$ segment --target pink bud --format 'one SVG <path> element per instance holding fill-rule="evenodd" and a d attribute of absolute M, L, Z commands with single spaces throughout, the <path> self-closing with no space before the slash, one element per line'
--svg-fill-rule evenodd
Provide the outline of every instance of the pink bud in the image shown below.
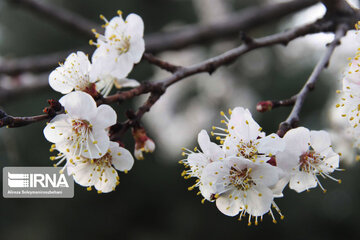
<path fill-rule="evenodd" d="M 145 129 L 142 127 L 135 127 L 132 132 L 135 142 L 135 149 L 134 153 L 135 157 L 139 160 L 141 160 L 145 157 L 143 157 L 143 152 L 149 153 L 147 152 L 153 152 L 155 149 L 155 144 L 153 140 L 147 136 Z"/>
<path fill-rule="evenodd" d="M 273 102 L 271 101 L 262 101 L 258 103 L 256 107 L 256 110 L 259 112 L 264 112 L 269 111 L 271 110 L 273 106 Z"/>

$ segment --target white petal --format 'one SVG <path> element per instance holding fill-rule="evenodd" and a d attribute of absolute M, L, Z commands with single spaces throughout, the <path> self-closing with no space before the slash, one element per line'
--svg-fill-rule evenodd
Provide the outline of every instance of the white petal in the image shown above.
<path fill-rule="evenodd" d="M 130 48 L 128 52 L 125 54 L 128 54 L 132 60 L 133 63 L 139 63 L 142 58 L 143 55 L 145 51 L 145 42 L 143 38 L 141 38 L 136 40 L 130 40 Z"/>
<path fill-rule="evenodd" d="M 276 163 L 279 168 L 286 172 L 292 172 L 294 168 L 298 168 L 300 157 L 299 155 L 296 155 L 286 150 L 283 152 L 281 152 L 276 155 Z"/>
<path fill-rule="evenodd" d="M 237 146 L 240 140 L 240 139 L 236 137 L 233 135 L 229 136 L 226 136 L 225 140 L 224 141 L 223 146 L 222 148 L 226 156 L 236 156 L 236 155 L 238 152 L 238 148 Z"/>
<path fill-rule="evenodd" d="M 201 130 L 199 134 L 198 135 L 198 142 L 200 147 L 205 154 L 207 154 L 209 152 L 209 148 L 210 138 L 207 132 L 205 131 L 207 130 Z"/>
<path fill-rule="evenodd" d="M 228 125 L 228 129 L 231 135 L 233 135 L 241 139 L 245 142 L 249 142 L 251 140 L 256 140 L 257 138 L 260 134 L 260 127 L 252 117 L 252 116 L 248 109 L 245 109 L 241 107 L 236 107 L 232 112 L 232 114 Z"/>
<path fill-rule="evenodd" d="M 133 14 L 129 14 L 126 19 L 126 32 L 133 37 L 142 37 L 144 33 L 144 23 L 142 19 L 139 15 L 132 13 Z"/>
<path fill-rule="evenodd" d="M 93 53 L 91 58 L 92 64 L 92 68 L 93 68 L 95 63 L 98 62 L 97 60 L 102 57 L 106 56 L 108 51 L 107 52 L 107 47 L 105 45 L 102 41 L 98 39 L 98 42 L 101 42 L 101 43 L 100 47 L 96 48 L 96 49 Z"/>
<path fill-rule="evenodd" d="M 228 169 L 234 168 L 240 171 L 246 168 L 256 168 L 258 164 L 256 163 L 254 163 L 250 160 L 246 159 L 242 157 L 229 157 L 225 159 L 224 162 L 226 165 Z"/>
<path fill-rule="evenodd" d="M 347 92 L 349 91 L 354 92 L 360 92 L 360 82 L 356 79 L 352 78 L 354 75 L 352 77 L 348 76 L 343 79 L 343 90 Z M 354 81 L 355 80 L 357 81 Z"/>
<path fill-rule="evenodd" d="M 116 186 L 117 180 L 118 175 L 116 170 L 112 167 L 107 167 L 107 166 L 103 168 L 105 170 L 102 174 L 98 179 L 94 185 L 97 190 L 103 192 L 101 193 L 106 193 L 110 192 L 114 190 Z"/>
<path fill-rule="evenodd" d="M 187 162 L 191 169 L 193 174 L 198 177 L 200 178 L 203 170 L 210 162 L 206 156 L 204 154 L 200 153 L 192 153 L 188 155 Z"/>
<path fill-rule="evenodd" d="M 103 131 L 93 131 L 93 138 L 89 138 L 88 137 L 87 142 L 83 143 L 83 152 L 80 154 L 84 157 L 89 158 L 99 158 L 103 156 L 107 153 L 109 147 L 110 141 L 109 137 L 106 131 L 102 130 Z"/>
<path fill-rule="evenodd" d="M 322 131 L 310 131 L 310 142 L 312 147 L 315 151 L 316 152 L 320 153 L 331 145 L 330 135 L 325 131 L 321 130 Z"/>
<path fill-rule="evenodd" d="M 49 141 L 53 143 L 56 143 L 64 140 L 64 133 L 68 131 L 71 131 L 71 125 L 69 122 L 69 117 L 65 114 L 60 114 L 53 118 L 50 122 L 44 129 L 43 131 L 45 138 Z"/>
<path fill-rule="evenodd" d="M 114 34 L 116 35 L 123 34 L 126 28 L 126 26 L 125 22 L 122 17 L 123 16 L 118 16 L 114 17 L 110 20 L 108 25 L 105 30 L 105 37 L 108 38 L 112 36 Z"/>
<path fill-rule="evenodd" d="M 273 193 L 270 189 L 263 186 L 255 186 L 245 192 L 247 196 L 244 200 L 245 205 L 247 205 L 247 207 L 246 211 L 253 216 L 261 216 L 268 212 L 270 210 L 272 201 L 273 201 Z"/>
<path fill-rule="evenodd" d="M 75 86 L 73 82 L 68 79 L 64 73 L 64 69 L 62 67 L 59 67 L 54 70 L 54 72 L 53 70 L 49 76 L 49 84 L 53 90 L 54 90 L 63 94 L 66 94 L 70 92 L 74 89 Z"/>
<path fill-rule="evenodd" d="M 91 70 L 90 71 L 90 81 L 93 82 L 100 80 L 106 81 L 108 79 L 112 80 L 126 78 L 132 69 L 133 67 L 133 61 L 128 58 L 130 57 L 126 54 L 118 55 L 117 53 L 110 50 L 110 52 L 93 58 L 94 58 Z M 103 53 L 98 53 L 101 54 Z"/>
<path fill-rule="evenodd" d="M 278 198 L 279 197 L 283 197 L 283 193 L 282 193 L 284 189 L 289 182 L 290 179 L 289 176 L 284 176 L 286 177 L 281 178 L 276 184 L 270 187 L 270 188 L 273 192 L 274 197 Z"/>
<path fill-rule="evenodd" d="M 104 104 L 102 104 L 97 108 L 97 112 L 95 118 L 90 120 L 93 126 L 94 130 L 95 129 L 103 130 L 115 124 L 116 124 L 117 117 L 116 113 L 113 108 L 108 105 Z"/>
<path fill-rule="evenodd" d="M 100 175 L 100 172 L 96 171 L 96 164 L 91 164 L 89 160 L 84 163 L 83 160 L 78 160 L 80 161 L 77 161 L 76 165 L 72 165 L 72 174 L 75 181 L 77 183 L 82 186 L 90 186 L 94 185 Z"/>
<path fill-rule="evenodd" d="M 285 143 L 283 139 L 281 138 L 276 134 L 272 134 L 270 135 L 269 135 L 264 138 L 259 139 L 258 142 L 257 148 L 259 153 L 263 153 L 270 154 L 274 155 L 281 151 L 283 151 L 285 147 Z"/>
<path fill-rule="evenodd" d="M 91 67 L 91 64 L 87 55 L 81 51 L 78 51 L 77 54 L 77 61 L 76 59 L 77 64 L 76 68 L 78 68 L 79 72 L 83 75 L 88 73 Z"/>
<path fill-rule="evenodd" d="M 289 187 L 299 193 L 309 189 L 317 186 L 317 182 L 316 181 L 315 176 L 309 173 L 299 171 L 291 177 Z"/>
<path fill-rule="evenodd" d="M 310 137 L 310 131 L 307 129 L 303 127 L 297 127 L 299 128 L 292 129 L 287 132 L 284 136 L 283 139 L 284 139 L 286 144 L 285 147 L 285 151 L 293 154 L 299 156 L 301 155 L 309 149 Z"/>
<path fill-rule="evenodd" d="M 214 194 L 219 193 L 219 194 L 227 191 L 228 189 L 228 180 L 229 182 L 228 176 L 230 171 L 229 167 L 223 162 L 221 161 L 218 161 L 208 164 L 202 172 L 201 178 L 200 180 L 203 185 L 202 188 L 208 193 Z"/>
<path fill-rule="evenodd" d="M 96 103 L 92 97 L 88 94 L 80 91 L 76 91 L 68 94 L 62 97 L 59 101 L 71 117 L 79 119 L 88 120 L 88 121 L 92 118 L 97 114 L 97 108 Z"/>
<path fill-rule="evenodd" d="M 134 88 L 140 86 L 140 84 L 137 80 L 125 78 L 121 78 L 123 79 L 116 79 L 115 82 L 115 87 L 119 89 L 127 87 L 132 88 Z"/>
<path fill-rule="evenodd" d="M 267 163 L 250 163 L 248 164 L 252 169 L 252 173 L 251 171 L 250 175 L 258 185 L 259 184 L 266 186 L 271 186 L 277 183 L 278 182 L 281 171 L 278 167 L 275 167 Z"/>
<path fill-rule="evenodd" d="M 148 138 L 145 142 L 144 147 L 145 152 L 152 152 L 154 151 L 156 146 L 154 142 L 153 140 L 152 142 L 152 140 Z"/>
<path fill-rule="evenodd" d="M 121 171 L 130 170 L 132 167 L 134 163 L 134 159 L 131 154 L 127 149 L 120 147 L 118 143 L 110 142 L 110 147 L 112 159 L 112 163 L 115 168 L 116 169 Z"/>
<path fill-rule="evenodd" d="M 136 149 L 135 147 L 134 154 L 135 158 L 139 160 L 143 160 L 144 159 L 143 154 L 141 150 L 142 149 Z"/>
<path fill-rule="evenodd" d="M 322 163 L 319 167 L 322 171 L 326 173 L 330 173 L 332 172 L 339 167 L 339 155 L 336 153 L 329 147 L 321 152 L 320 154 L 325 157 L 323 161 L 323 165 Z"/>
<path fill-rule="evenodd" d="M 225 154 L 220 147 L 216 144 L 210 141 L 210 140 L 209 136 L 205 130 L 202 130 L 198 135 L 198 142 L 200 147 L 203 152 L 211 161 L 216 161 L 225 158 Z"/>
<path fill-rule="evenodd" d="M 223 194 L 217 199 L 216 200 L 216 205 L 219 210 L 224 214 L 228 216 L 236 216 L 239 212 L 242 205 L 240 198 L 238 198 L 235 200 L 236 193 L 233 193 L 236 191 L 228 191 L 228 192 Z"/>
<path fill-rule="evenodd" d="M 133 68 L 134 63 L 130 56 L 127 54 L 123 54 L 118 56 L 113 60 L 114 62 L 114 63 L 112 71 L 111 70 L 110 75 L 117 79 L 126 78 Z"/>

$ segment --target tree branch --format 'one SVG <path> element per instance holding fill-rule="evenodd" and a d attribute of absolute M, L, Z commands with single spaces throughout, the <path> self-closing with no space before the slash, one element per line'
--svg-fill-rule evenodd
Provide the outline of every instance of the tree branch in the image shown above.
<path fill-rule="evenodd" d="M 146 52 L 156 53 L 168 50 L 176 50 L 195 44 L 237 36 L 239 35 L 240 31 L 247 31 L 254 28 L 268 23 L 281 18 L 292 13 L 299 11 L 318 2 L 317 0 L 296 0 L 288 2 L 247 8 L 231 15 L 226 19 L 205 25 L 192 25 L 179 30 L 166 33 L 157 33 L 146 36 Z"/>
<path fill-rule="evenodd" d="M 262 38 L 254 39 L 249 44 L 243 44 L 240 46 L 215 57 L 209 59 L 197 64 L 187 67 L 178 68 L 172 75 L 162 81 L 155 83 L 147 83 L 125 92 L 119 92 L 106 98 L 102 99 L 98 102 L 100 104 L 105 103 L 107 104 L 115 102 L 121 102 L 132 97 L 166 88 L 175 83 L 189 76 L 205 72 L 212 73 L 221 66 L 228 65 L 244 54 L 252 50 L 263 47 L 279 44 L 283 44 L 285 45 L 292 40 L 301 36 L 308 34 L 322 31 L 326 31 L 332 26 L 327 22 L 323 22 L 323 20 L 295 28 L 284 32 L 271 35 Z"/>
<path fill-rule="evenodd" d="M 259 6 L 247 8 L 237 13 L 232 14 L 226 19 L 213 23 L 205 25 L 191 25 L 178 30 L 168 32 L 154 33 L 145 36 L 146 48 L 146 52 L 157 53 L 164 51 L 183 48 L 191 45 L 230 37 L 238 35 L 240 31 L 245 31 L 262 25 L 303 9 L 316 3 L 318 0 L 295 0 L 290 2 Z M 66 52 L 43 55 L 35 57 L 30 57 L 22 59 L 5 60 L 0 63 L 0 74 L 15 75 L 24 72 L 41 72 L 48 71 L 57 66 L 59 61 L 63 61 L 70 52 Z M 29 9 L 34 10 L 36 13 L 41 12 L 43 16 L 51 15 L 51 18 L 55 21 L 71 28 L 73 23 L 78 22 L 75 20 L 67 20 L 75 18 L 68 17 L 67 11 L 63 9 L 57 12 L 55 16 L 50 14 L 58 8 L 46 5 L 35 0 L 7 0 L 13 2 L 24 3 Z M 78 26 L 74 26 L 74 30 L 81 28 L 80 33 L 87 37 L 93 37 L 91 30 L 94 24 L 84 23 L 80 20 Z M 81 17 L 76 15 L 75 19 Z"/>
<path fill-rule="evenodd" d="M 327 47 L 326 51 L 315 67 L 313 71 L 303 87 L 296 96 L 295 103 L 293 108 L 290 114 L 286 120 L 280 124 L 279 129 L 276 133 L 282 138 L 288 130 L 296 126 L 299 120 L 299 115 L 305 100 L 309 92 L 314 89 L 316 81 L 318 80 L 321 73 L 328 65 L 331 57 L 335 49 L 340 43 L 340 39 L 345 36 L 349 26 L 342 24 L 337 27 L 334 39 Z"/>
<path fill-rule="evenodd" d="M 150 93 L 148 100 L 139 108 L 132 118 L 121 124 L 122 128 L 118 137 L 120 137 L 131 127 L 137 125 L 144 114 L 151 109 L 151 108 L 165 92 L 168 87 L 177 82 L 190 76 L 200 73 L 206 72 L 210 74 L 222 66 L 230 64 L 244 54 L 252 50 L 263 47 L 277 44 L 281 44 L 285 45 L 292 40 L 305 35 L 320 32 L 334 31 L 338 19 L 329 19 L 326 17 L 313 23 L 302 26 L 283 32 L 256 39 L 251 39 L 251 41 L 246 41 L 240 46 L 215 57 L 209 59 L 197 64 L 187 67 L 179 67 L 158 59 L 153 59 L 150 54 L 145 57 L 152 63 L 157 65 L 173 73 L 171 76 L 161 81 L 153 83 L 145 83 L 136 88 L 127 91 L 119 92 L 111 96 L 104 98 L 98 98 L 97 104 L 112 103 L 116 102 L 120 103 L 125 100 L 130 99 L 141 94 Z M 292 113 L 287 120 L 281 125 L 284 126 L 290 121 L 290 127 L 296 119 L 306 95 L 310 88 L 316 80 L 318 75 L 327 64 L 329 57 L 331 56 L 326 55 L 315 70 L 303 90 L 299 93 Z M 353 21 L 357 16 L 351 15 L 344 19 L 340 19 L 343 23 L 337 31 L 335 40 L 327 47 L 331 50 L 331 54 L 341 36 L 343 36 L 353 23 Z M 21 119 L 24 119 L 25 126 L 26 124 L 48 119 L 44 116 L 35 116 L 30 119 L 24 118 L 14 118 L 18 121 L 14 124 L 10 126 L 14 127 L 21 126 Z"/>
<path fill-rule="evenodd" d="M 327 31 L 333 26 L 325 21 L 319 20 L 319 21 L 292 29 L 282 33 L 275 34 L 261 38 L 255 39 L 248 43 L 245 43 L 240 46 L 222 54 L 199 63 L 188 67 L 180 67 L 176 66 L 176 69 L 171 76 L 161 81 L 153 83 L 146 82 L 139 86 L 130 90 L 116 93 L 116 94 L 103 98 L 102 97 L 97 100 L 97 104 L 108 104 L 116 102 L 120 103 L 133 97 L 147 93 L 151 93 L 150 97 L 143 106 L 139 108 L 133 120 L 129 120 L 124 123 L 124 125 L 130 127 L 137 123 L 145 112 L 149 111 L 150 109 L 165 92 L 168 87 L 177 82 L 190 76 L 200 73 L 206 72 L 210 74 L 222 66 L 227 65 L 235 61 L 239 57 L 248 52 L 255 49 L 276 44 L 285 44 L 294 39 L 307 34 L 322 31 Z M 48 119 L 45 116 L 41 115 L 28 118 L 22 118 L 10 117 L 16 120 L 16 124 L 8 124 L 8 119 L 5 119 L 3 124 L 0 124 L 0 126 L 10 125 L 12 127 L 16 127 L 21 126 L 21 119 L 24 119 L 24 125 Z M 175 66 L 160 60 L 156 60 L 167 66 Z"/>
<path fill-rule="evenodd" d="M 65 9 L 55 5 L 47 4 L 41 1 L 33 0 L 7 0 L 8 2 L 13 3 L 26 8 L 35 13 L 46 18 L 46 20 L 50 20 L 75 32 L 87 38 L 93 37 L 93 32 L 92 34 L 91 29 L 99 25 L 77 14 Z"/>
<path fill-rule="evenodd" d="M 319 21 L 309 24 L 284 32 L 257 39 L 253 39 L 247 43 L 245 43 L 239 47 L 197 64 L 187 67 L 182 67 L 178 69 L 169 77 L 159 82 L 140 86 L 140 87 L 124 92 L 120 92 L 118 93 L 103 99 L 99 103 L 104 103 L 121 102 L 126 99 L 145 93 L 151 93 L 148 99 L 138 110 L 132 118 L 124 122 L 120 131 L 116 135 L 119 140 L 129 128 L 137 125 L 144 114 L 150 110 L 152 106 L 156 103 L 165 92 L 168 87 L 177 82 L 190 76 L 200 73 L 206 72 L 210 74 L 212 73 L 220 67 L 231 63 L 244 54 L 255 49 L 276 44 L 286 44 L 290 41 L 301 36 L 319 31 L 326 30 L 331 26 L 327 22 Z"/>
<path fill-rule="evenodd" d="M 16 117 L 8 115 L 8 114 L 0 109 L 0 128 L 5 126 L 8 128 L 14 128 L 21 127 L 37 122 L 50 119 L 56 116 L 56 115 L 64 113 L 64 109 L 58 101 L 51 99 L 48 102 L 50 106 L 45 108 L 43 111 L 45 114 L 35 116 L 25 117 Z"/>
<path fill-rule="evenodd" d="M 170 63 L 169 63 L 157 58 L 151 54 L 149 53 L 144 53 L 143 58 L 144 59 L 148 61 L 148 62 L 161 68 L 171 73 L 177 72 L 176 71 L 180 68 L 182 67 L 174 65 Z"/>

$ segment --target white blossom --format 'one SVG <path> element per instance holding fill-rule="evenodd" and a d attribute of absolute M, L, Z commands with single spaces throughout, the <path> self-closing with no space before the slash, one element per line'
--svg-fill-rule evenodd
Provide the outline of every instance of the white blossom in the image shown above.
<path fill-rule="evenodd" d="M 317 186 L 318 184 L 324 192 L 326 191 L 322 186 L 318 178 L 319 175 L 324 178 L 329 178 L 339 182 L 342 182 L 329 175 L 339 167 L 339 155 L 332 150 L 331 146 L 330 137 L 328 133 L 324 131 L 310 131 L 303 127 L 300 127 L 289 130 L 283 137 L 286 145 L 285 150 L 277 155 L 276 158 L 277 166 L 279 167 L 288 173 L 289 187 L 297 192 L 301 192 Z"/>
<path fill-rule="evenodd" d="M 180 161 L 180 162 L 190 169 L 183 171 L 182 175 L 186 178 L 195 177 L 197 178 L 196 184 L 187 189 L 192 190 L 196 187 L 199 187 L 201 192 L 205 196 L 209 195 L 206 192 L 207 189 L 202 189 L 202 185 L 200 181 L 201 176 L 203 171 L 207 165 L 213 162 L 222 160 L 225 158 L 225 154 L 221 147 L 214 143 L 210 141 L 209 136 L 205 130 L 201 130 L 198 136 L 198 143 L 202 151 L 201 151 L 196 147 L 194 150 L 194 152 L 188 149 L 183 148 L 184 151 L 182 155 L 188 157 Z"/>
<path fill-rule="evenodd" d="M 247 214 L 249 215 L 248 219 L 250 226 L 253 216 L 255 219 L 255 224 L 258 225 L 258 217 L 262 218 L 265 213 L 270 212 L 274 222 L 276 221 L 271 209 L 271 205 L 277 210 L 282 218 L 283 217 L 279 209 L 273 201 L 274 197 L 273 191 L 269 188 L 278 182 L 281 173 L 280 169 L 269 164 L 254 162 L 243 157 L 229 157 L 222 161 L 216 161 L 209 164 L 204 169 L 201 177 L 201 181 L 203 185 L 202 189 L 207 193 L 204 197 L 210 201 L 216 201 L 217 208 L 224 214 L 230 216 L 237 216 L 240 212 L 240 219 Z"/>
<path fill-rule="evenodd" d="M 59 92 L 63 94 L 66 94 L 74 90 L 88 92 L 92 90 L 92 82 L 90 81 L 89 74 L 91 68 L 91 64 L 87 56 L 83 52 L 79 51 L 76 53 L 72 53 L 66 58 L 65 62 L 55 69 L 49 76 L 49 84 L 54 90 Z"/>
<path fill-rule="evenodd" d="M 116 170 L 122 171 L 126 173 L 131 169 L 135 161 L 129 151 L 124 148 L 120 147 L 118 143 L 110 142 L 108 150 L 101 158 L 93 159 L 82 157 L 78 159 L 74 156 L 75 157 L 68 157 L 69 162 L 72 163 L 68 167 L 68 173 L 72 175 L 76 183 L 82 186 L 85 186 L 90 191 L 93 185 L 98 192 L 99 193 L 107 193 L 113 191 L 119 183 L 119 178 L 118 174 Z"/>
<path fill-rule="evenodd" d="M 214 131 L 216 129 L 223 131 L 225 133 L 211 133 L 214 135 L 218 135 L 217 138 L 223 144 L 223 148 L 227 156 L 240 156 L 255 162 L 266 162 L 270 160 L 272 156 L 283 150 L 285 145 L 282 139 L 275 134 L 271 134 L 266 136 L 262 129 L 252 117 L 248 109 L 245 109 L 241 107 L 236 107 L 233 111 L 229 110 L 230 118 L 228 118 L 222 111 L 221 114 L 226 119 L 221 121 L 226 124 L 228 128 L 213 127 Z"/>
<path fill-rule="evenodd" d="M 86 158 L 95 159 L 104 156 L 108 150 L 110 141 L 108 135 L 107 128 L 115 124 L 117 116 L 114 110 L 109 105 L 100 105 L 98 108 L 93 98 L 88 94 L 79 91 L 75 91 L 63 96 L 59 101 L 65 109 L 65 113 L 57 115 L 47 125 L 44 130 L 44 134 L 47 140 L 56 144 L 56 147 L 60 152 L 72 154 L 79 158 L 81 156 Z"/>
<path fill-rule="evenodd" d="M 351 60 L 347 69 L 344 74 L 342 82 L 343 87 L 343 91 L 338 91 L 338 93 L 341 93 L 341 103 L 336 105 L 337 108 L 341 107 L 343 113 L 342 116 L 347 118 L 352 128 L 356 128 L 359 126 L 360 122 L 360 72 L 359 74 L 360 68 L 360 63 L 359 56 L 357 56 Z"/>
<path fill-rule="evenodd" d="M 125 21 L 123 20 L 121 11 L 119 11 L 119 16 L 114 17 L 109 21 L 101 15 L 101 18 L 106 22 L 105 27 L 105 34 L 102 35 L 93 30 L 97 39 L 97 43 L 90 42 L 90 44 L 98 46 L 92 57 L 93 66 L 90 73 L 91 81 L 102 81 L 101 85 L 103 86 L 103 94 L 107 96 L 115 82 L 118 87 L 131 87 L 138 86 L 138 82 L 133 80 L 125 79 L 132 69 L 134 65 L 140 61 L 145 50 L 145 45 L 143 37 L 144 29 L 144 23 L 140 16 L 133 14 L 128 15 Z"/>

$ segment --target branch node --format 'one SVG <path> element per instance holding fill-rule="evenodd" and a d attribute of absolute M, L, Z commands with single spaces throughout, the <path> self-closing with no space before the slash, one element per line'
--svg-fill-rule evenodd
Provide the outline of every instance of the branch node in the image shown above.
<path fill-rule="evenodd" d="M 240 32 L 240 36 L 241 40 L 245 43 L 243 44 L 249 45 L 253 43 L 254 41 L 254 39 L 250 37 L 243 31 Z"/>
<path fill-rule="evenodd" d="M 314 90 L 315 86 L 315 83 L 310 83 L 306 85 L 309 90 L 310 91 Z"/>

